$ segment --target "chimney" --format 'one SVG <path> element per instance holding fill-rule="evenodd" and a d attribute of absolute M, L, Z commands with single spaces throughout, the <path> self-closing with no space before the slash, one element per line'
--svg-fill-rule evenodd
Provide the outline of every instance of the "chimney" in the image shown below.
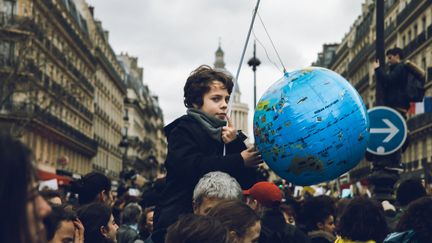
<path fill-rule="evenodd" d="M 93 6 L 89 6 L 88 8 L 90 12 L 92 17 L 94 17 L 94 7 Z"/>

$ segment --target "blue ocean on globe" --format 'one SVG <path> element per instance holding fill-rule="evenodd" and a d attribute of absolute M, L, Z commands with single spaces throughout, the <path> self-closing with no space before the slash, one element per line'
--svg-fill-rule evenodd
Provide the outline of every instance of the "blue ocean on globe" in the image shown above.
<path fill-rule="evenodd" d="M 287 73 L 267 90 L 258 102 L 254 115 L 254 129 L 255 143 L 264 160 L 274 172 L 282 178 L 297 185 L 311 185 L 334 179 L 357 165 L 364 156 L 369 138 L 369 122 L 366 108 L 361 97 L 348 81 L 338 74 L 328 69 L 316 67 L 308 68 Z"/>

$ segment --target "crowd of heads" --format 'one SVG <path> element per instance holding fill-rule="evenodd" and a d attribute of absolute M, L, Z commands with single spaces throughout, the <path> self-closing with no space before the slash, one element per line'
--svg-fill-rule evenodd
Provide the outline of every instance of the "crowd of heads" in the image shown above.
<path fill-rule="evenodd" d="M 394 242 L 388 239 L 407 232 L 419 242 L 429 242 L 432 237 L 432 199 L 427 193 L 421 181 L 412 179 L 403 181 L 395 191 L 395 201 L 381 203 L 371 198 L 363 196 L 341 199 L 325 195 L 304 197 L 292 195 L 291 190 L 282 189 L 273 183 L 264 181 L 255 184 L 247 190 L 242 190 L 238 182 L 226 173 L 216 171 L 205 174 L 196 185 L 190 202 L 194 213 L 183 215 L 168 228 L 165 242 L 172 243 L 201 242 L 224 242 L 228 243 L 269 242 L 296 242 L 291 239 L 302 233 L 309 242 L 334 242 L 337 238 L 357 242 Z M 108 242 L 142 242 L 150 236 L 153 230 L 153 219 L 154 205 L 150 206 L 139 198 L 114 199 L 111 180 L 102 173 L 92 172 L 71 184 L 71 193 L 49 190 L 39 191 L 37 175 L 31 150 L 20 141 L 7 135 L 0 135 L 0 160 L 2 167 L 0 171 L 0 193 L 3 214 L 0 220 L 0 242 L 28 243 L 51 242 L 87 242 L 91 243 Z M 394 210 L 392 217 L 397 219 L 395 229 L 390 228 L 388 210 Z M 279 226 L 273 221 L 265 221 L 266 217 L 281 220 Z M 279 235 L 275 234 L 275 229 L 280 230 Z M 118 210 L 117 218 L 114 209 Z"/>

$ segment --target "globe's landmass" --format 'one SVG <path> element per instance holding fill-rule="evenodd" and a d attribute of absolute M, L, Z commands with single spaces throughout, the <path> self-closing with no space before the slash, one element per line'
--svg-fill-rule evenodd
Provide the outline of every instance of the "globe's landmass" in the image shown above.
<path fill-rule="evenodd" d="M 254 116 L 254 129 L 255 143 L 262 155 L 265 162 L 281 177 L 298 185 L 310 185 L 336 178 L 358 164 L 364 155 L 369 137 L 369 123 L 365 106 L 359 94 L 345 79 L 336 73 L 327 69 L 315 67 L 290 72 L 270 87 L 264 94 L 257 105 Z"/>

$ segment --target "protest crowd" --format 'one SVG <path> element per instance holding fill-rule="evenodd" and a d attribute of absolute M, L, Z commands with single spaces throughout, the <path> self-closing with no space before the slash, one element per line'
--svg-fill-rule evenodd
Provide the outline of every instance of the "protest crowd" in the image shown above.
<path fill-rule="evenodd" d="M 345 193 L 335 192 L 330 188 L 306 187 L 302 189 L 284 180 L 268 182 L 268 174 L 260 167 L 263 161 L 259 152 L 254 147 L 248 148 L 243 142 L 245 137 L 234 128 L 226 113 L 228 100 L 233 87 L 232 78 L 207 66 L 200 66 L 188 77 L 184 90 L 185 105 L 188 109 L 187 114 L 167 126 L 165 130 L 168 140 L 168 153 L 165 163 L 166 173 L 147 185 L 137 184 L 137 177 L 132 173 L 123 174 L 124 185 L 114 190 L 111 180 L 103 173 L 91 172 L 67 186 L 60 187 L 56 190 L 41 187 L 34 165 L 32 151 L 19 140 L 8 135 L 0 135 L 0 193 L 2 214 L 0 218 L 0 243 L 7 243 L 84 243 L 114 242 L 125 243 L 153 242 L 158 243 L 197 243 L 201 242 L 222 243 L 334 242 L 339 243 L 363 242 L 367 243 L 396 242 L 432 242 L 432 200 L 421 180 L 407 180 L 399 182 L 395 189 L 395 201 L 376 201 L 367 190 Z"/>

